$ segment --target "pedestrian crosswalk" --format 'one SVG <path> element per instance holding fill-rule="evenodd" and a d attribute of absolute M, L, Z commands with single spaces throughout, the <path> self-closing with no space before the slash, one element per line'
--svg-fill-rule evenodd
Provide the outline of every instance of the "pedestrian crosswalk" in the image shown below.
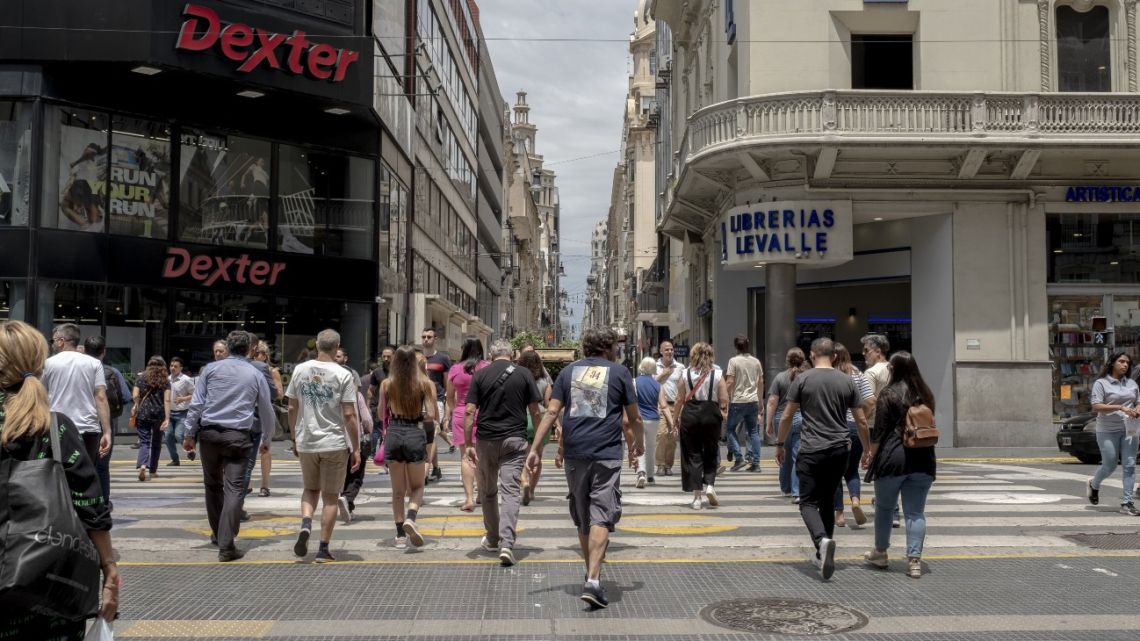
<path fill-rule="evenodd" d="M 1088 506 L 1083 495 L 1084 467 L 1071 471 L 1005 463 L 943 461 L 927 504 L 926 556 L 1003 555 L 1079 552 L 1084 549 L 1064 536 L 1080 532 L 1124 530 L 1140 524 L 1132 517 L 1117 514 L 1113 500 L 1103 500 L 1101 507 Z M 637 490 L 633 473 L 623 475 L 623 516 L 612 541 L 610 560 L 657 560 L 798 559 L 806 556 L 811 545 L 795 505 L 780 493 L 773 461 L 765 461 L 761 473 L 726 472 L 716 480 L 720 507 L 692 510 L 692 496 L 680 490 L 680 476 L 658 476 L 656 484 Z M 390 480 L 370 465 L 352 523 L 338 522 L 331 546 L 338 559 L 369 562 L 491 562 L 494 556 L 477 551 L 483 530 L 481 512 L 465 513 L 458 509 L 464 500 L 456 454 L 443 463 L 444 480 L 428 486 L 417 523 L 428 542 L 421 550 L 395 550 Z M 209 546 L 199 465 L 184 461 L 180 467 L 161 466 L 155 479 L 139 483 L 131 460 L 112 464 L 113 540 L 125 562 L 209 562 L 216 559 L 216 549 Z M 299 523 L 300 470 L 295 458 L 274 460 L 270 497 L 257 496 L 258 474 L 245 506 L 252 519 L 242 525 L 238 546 L 248 550 L 247 561 L 294 561 L 291 550 Z M 533 502 L 521 510 L 517 550 L 518 560 L 576 561 L 578 541 L 567 510 L 565 482 L 561 472 L 548 462 Z M 857 529 L 848 507 L 846 514 L 849 527 L 836 529 L 841 556 L 855 556 L 873 545 L 874 486 L 864 483 L 862 500 L 871 522 Z M 1119 480 L 1106 482 L 1102 497 L 1120 489 Z M 906 538 L 902 529 L 894 530 L 893 545 L 902 546 Z"/>

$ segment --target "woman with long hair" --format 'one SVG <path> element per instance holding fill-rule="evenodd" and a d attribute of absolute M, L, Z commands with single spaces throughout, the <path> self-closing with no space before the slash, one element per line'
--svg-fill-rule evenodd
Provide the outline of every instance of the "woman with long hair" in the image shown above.
<path fill-rule="evenodd" d="M 94 463 L 88 456 L 80 435 L 69 417 L 51 411 L 41 378 L 48 351 L 44 338 L 34 327 L 19 321 L 0 322 L 0 447 L 5 458 L 21 461 L 30 461 L 60 455 L 72 505 L 97 552 L 102 571 L 101 605 L 98 614 L 108 622 L 113 620 L 118 609 L 120 578 L 113 556 L 110 530 L 112 523 L 109 505 L 104 499 Z M 0 628 L 7 637 L 14 639 L 60 639 L 80 641 L 84 638 L 86 623 L 84 619 L 69 621 L 23 609 L 5 608 L 0 611 Z M 49 429 L 58 429 L 61 453 L 52 452 Z M 82 586 L 93 591 L 100 589 L 97 585 Z"/>
<path fill-rule="evenodd" d="M 417 363 L 417 353 L 412 347 L 404 346 L 396 350 L 388 376 L 382 383 L 380 389 L 379 412 L 388 419 L 388 426 L 384 441 L 385 459 L 390 471 L 393 511 L 397 534 L 395 544 L 398 549 L 404 549 L 409 541 L 417 548 L 425 543 L 415 523 L 424 494 L 427 435 L 423 424 L 425 420 L 438 421 L 434 385 Z M 410 496 L 408 508 L 405 513 L 404 498 Z"/>
<path fill-rule="evenodd" d="M 464 433 L 464 415 L 468 390 L 475 372 L 490 364 L 484 357 L 483 343 L 477 338 L 468 336 L 462 347 L 460 362 L 453 364 L 446 376 L 446 415 L 450 417 L 452 444 L 458 448 L 460 453 L 462 483 L 465 495 L 465 500 L 460 509 L 467 512 L 473 511 L 475 503 L 475 470 L 466 457 L 462 455 L 466 443 Z M 472 423 L 472 442 L 476 440 L 477 414 Z"/>
<path fill-rule="evenodd" d="M 534 377 L 539 394 L 542 398 L 541 405 L 541 413 L 545 413 L 545 409 L 551 399 L 553 383 L 538 352 L 532 349 L 522 352 L 518 359 L 518 365 L 527 369 Z M 521 478 L 522 488 L 522 505 L 528 505 L 532 501 L 542 472 L 542 464 L 541 459 L 533 475 L 524 465 Z M 556 419 L 553 429 L 543 439 L 543 446 L 549 443 L 552 437 L 560 442 L 560 420 Z M 533 444 L 536 428 L 528 413 L 528 420 L 527 439 L 529 444 Z"/>
<path fill-rule="evenodd" d="M 850 497 L 852 510 L 856 525 L 861 526 L 865 524 L 867 519 L 860 502 L 861 496 L 861 489 L 859 468 L 863 452 L 863 447 L 852 412 L 849 408 L 846 414 L 850 445 L 848 464 L 844 476 Z M 835 369 L 852 377 L 858 391 L 864 413 L 869 412 L 874 405 L 874 396 L 869 379 L 852 363 L 851 354 L 845 346 L 838 342 L 834 344 L 835 353 L 833 363 Z M 843 482 L 836 489 L 834 505 L 836 514 L 835 525 L 839 527 L 845 527 L 843 492 Z"/>
<path fill-rule="evenodd" d="M 932 392 L 924 381 L 913 356 L 905 351 L 896 351 L 889 360 L 891 374 L 888 386 L 880 392 L 876 405 L 875 423 L 870 435 L 870 447 L 864 455 L 863 465 L 868 469 L 866 479 L 874 482 L 877 508 L 875 512 L 875 548 L 864 555 L 865 561 L 877 567 L 886 568 L 894 511 L 901 493 L 907 542 L 908 576 L 918 579 L 922 576 L 921 558 L 926 531 L 925 504 L 936 473 L 935 447 L 909 448 L 904 446 L 903 435 L 907 413 L 911 407 L 922 404 L 934 412 L 935 400 Z"/>
<path fill-rule="evenodd" d="M 765 432 L 769 438 L 774 439 L 787 401 L 787 393 L 796 377 L 810 367 L 803 352 L 798 346 L 787 350 L 785 362 L 786 368 L 776 375 L 769 389 L 765 418 L 766 426 Z M 802 423 L 801 415 L 798 410 L 793 416 L 792 429 L 784 446 L 786 455 L 779 469 L 779 485 L 784 496 L 798 502 L 799 485 L 795 467 L 799 447 L 800 431 Z"/>
<path fill-rule="evenodd" d="M 162 433 L 168 428 L 171 404 L 169 374 L 165 360 L 156 354 L 149 359 L 145 370 L 138 378 L 132 390 L 132 401 L 134 405 L 132 415 L 136 420 L 136 429 L 138 433 L 139 448 L 136 461 L 139 482 L 156 475 L 159 457 L 161 452 Z"/>
<path fill-rule="evenodd" d="M 1133 502 L 1138 437 L 1127 429 L 1124 420 L 1140 418 L 1140 389 L 1129 375 L 1133 364 L 1130 356 L 1124 352 L 1115 352 L 1103 368 L 1099 379 L 1094 382 L 1090 396 L 1091 408 L 1095 415 L 1095 432 L 1101 454 L 1101 466 L 1088 482 L 1086 491 L 1089 502 L 1093 505 L 1098 505 L 1100 484 L 1113 473 L 1119 459 L 1122 466 L 1123 485 L 1119 512 L 1133 516 L 1140 515 Z"/>
<path fill-rule="evenodd" d="M 287 408 L 284 414 L 277 409 L 283 405 L 284 398 L 284 386 L 280 370 L 271 362 L 271 350 L 266 341 L 262 340 L 256 344 L 256 350 L 251 355 L 255 360 L 265 363 L 270 372 L 276 392 L 276 397 L 280 401 L 274 407 L 277 414 L 276 419 L 277 423 L 287 424 Z M 258 496 L 267 497 L 271 496 L 270 485 L 270 479 L 272 464 L 272 451 L 267 451 L 260 454 L 261 485 Z"/>
<path fill-rule="evenodd" d="M 692 347 L 689 366 L 678 384 L 677 400 L 674 405 L 675 421 L 679 426 L 682 466 L 682 488 L 693 494 L 692 509 L 701 510 L 705 500 L 714 508 L 719 502 L 714 486 L 719 460 L 719 441 L 722 422 L 727 418 L 729 396 L 722 372 L 714 365 L 714 354 L 712 346 L 700 341 Z"/>

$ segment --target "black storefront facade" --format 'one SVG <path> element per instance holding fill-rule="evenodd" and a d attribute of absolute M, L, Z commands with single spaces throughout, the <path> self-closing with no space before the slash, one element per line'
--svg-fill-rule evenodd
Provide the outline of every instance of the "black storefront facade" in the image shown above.
<path fill-rule="evenodd" d="M 138 372 L 150 354 L 183 357 L 194 372 L 211 359 L 211 343 L 236 328 L 254 331 L 270 343 L 285 372 L 313 355 L 313 336 L 326 326 L 339 329 L 358 369 L 376 349 L 381 265 L 388 262 L 387 211 L 381 199 L 380 123 L 372 111 L 373 56 L 364 3 L 349 0 L 246 2 L 97 1 L 84 3 L 44 0 L 3 3 L 7 27 L 0 27 L 0 319 L 25 319 L 47 333 L 53 324 L 69 321 L 107 337 L 110 361 L 126 372 Z"/>

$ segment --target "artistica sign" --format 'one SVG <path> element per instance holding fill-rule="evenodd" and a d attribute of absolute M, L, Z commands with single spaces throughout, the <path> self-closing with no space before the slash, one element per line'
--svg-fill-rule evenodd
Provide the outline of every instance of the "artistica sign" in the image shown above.
<path fill-rule="evenodd" d="M 852 206 L 850 201 L 778 201 L 741 206 L 730 209 L 721 217 L 721 261 L 726 269 L 752 268 L 765 263 L 793 263 L 802 267 L 830 267 L 850 261 L 853 257 L 852 236 Z"/>
<path fill-rule="evenodd" d="M 223 24 L 217 12 L 210 8 L 188 3 L 182 13 L 186 18 L 181 26 L 175 48 L 186 51 L 205 51 L 215 47 L 226 58 L 239 64 L 235 70 L 245 74 L 262 67 L 296 75 L 304 75 L 315 79 L 338 83 L 343 81 L 350 65 L 360 59 L 360 52 L 310 41 L 305 31 L 295 30 L 288 36 L 238 22 Z"/>
<path fill-rule="evenodd" d="M 1065 202 L 1092 202 L 1099 203 L 1122 202 L 1140 202 L 1140 186 L 1115 185 L 1117 186 L 1071 186 L 1067 188 Z"/>

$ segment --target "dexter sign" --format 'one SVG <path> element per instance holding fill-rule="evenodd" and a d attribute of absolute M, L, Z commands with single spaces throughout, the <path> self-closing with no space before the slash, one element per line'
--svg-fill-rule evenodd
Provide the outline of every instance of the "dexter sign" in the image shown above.
<path fill-rule="evenodd" d="M 164 279 L 176 279 L 187 275 L 205 287 L 210 287 L 219 281 L 241 284 L 264 285 L 273 286 L 282 272 L 286 269 L 286 263 L 280 262 L 271 263 L 263 260 L 251 260 L 248 254 L 242 254 L 237 257 L 223 257 L 203 254 L 193 255 L 185 249 L 171 246 L 167 251 L 167 256 L 162 274 Z"/>
<path fill-rule="evenodd" d="M 307 75 L 315 79 L 339 82 L 343 81 L 349 66 L 360 59 L 359 52 L 308 40 L 304 31 L 296 30 L 290 35 L 275 33 L 242 23 L 223 24 L 217 12 L 210 8 L 188 3 L 182 14 L 187 17 L 181 25 L 175 49 L 187 51 L 204 51 L 216 47 L 222 56 L 239 64 L 236 71 L 246 73 L 264 67 L 295 75 Z"/>

